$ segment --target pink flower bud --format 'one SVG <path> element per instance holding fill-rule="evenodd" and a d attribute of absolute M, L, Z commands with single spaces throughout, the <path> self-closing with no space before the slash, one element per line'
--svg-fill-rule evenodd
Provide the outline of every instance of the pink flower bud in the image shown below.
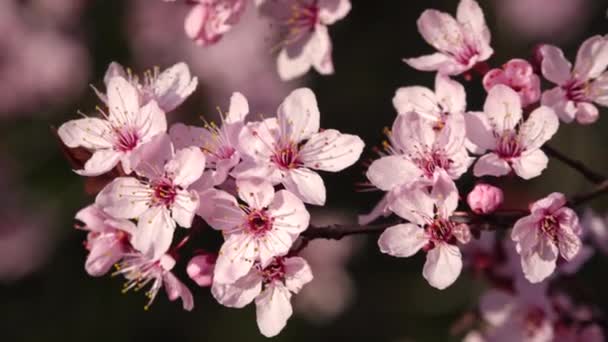
<path fill-rule="evenodd" d="M 522 108 L 536 102 L 540 99 L 541 92 L 540 85 L 540 79 L 534 72 L 532 65 L 526 61 L 521 59 L 512 59 L 503 65 L 502 69 L 492 69 L 484 76 L 483 81 L 484 88 L 488 91 L 497 84 L 503 84 L 508 86 L 517 92 L 521 100 Z"/>
<path fill-rule="evenodd" d="M 468 194 L 467 198 L 467 202 L 470 207 L 475 213 L 480 214 L 488 214 L 494 211 L 502 204 L 503 200 L 503 193 L 501 189 L 487 184 L 477 184 L 472 191 Z"/>
<path fill-rule="evenodd" d="M 186 269 L 187 273 L 192 280 L 196 282 L 199 286 L 204 287 L 211 286 L 213 279 L 213 273 L 217 257 L 216 255 L 209 253 L 204 253 L 193 257 L 189 262 Z"/>

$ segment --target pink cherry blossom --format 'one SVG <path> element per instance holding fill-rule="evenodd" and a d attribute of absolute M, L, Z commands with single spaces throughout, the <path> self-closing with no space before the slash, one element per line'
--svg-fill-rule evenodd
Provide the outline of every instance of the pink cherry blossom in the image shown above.
<path fill-rule="evenodd" d="M 488 214 L 493 212 L 503 203 L 503 193 L 501 189 L 491 185 L 481 183 L 476 185 L 473 189 L 467 196 L 467 202 L 470 208 L 477 214 Z"/>
<path fill-rule="evenodd" d="M 475 0 L 461 0 L 458 7 L 456 18 L 448 14 L 433 9 L 429 9 L 422 13 L 417 22 L 419 32 L 429 44 L 439 51 L 435 53 L 415 58 L 410 58 L 403 60 L 412 67 L 422 71 L 435 71 L 448 75 L 457 75 L 469 70 L 478 63 L 486 60 L 493 54 L 493 50 L 490 46 L 490 32 L 486 24 L 483 12 Z"/>
<path fill-rule="evenodd" d="M 575 119 L 582 124 L 590 124 L 597 120 L 599 113 L 594 103 L 604 106 L 608 106 L 608 73 L 604 71 L 608 65 L 608 41 L 605 37 L 597 35 L 586 40 L 579 48 L 575 64 L 573 68 L 560 49 L 551 45 L 545 45 L 541 47 L 542 59 L 542 74 L 548 80 L 557 85 L 556 87 L 543 93 L 541 101 L 543 105 L 553 108 L 562 121 L 569 123 Z"/>
<path fill-rule="evenodd" d="M 480 298 L 480 311 L 483 318 L 489 325 L 484 341 L 503 342 L 517 341 L 528 342 L 553 342 L 554 332 L 553 324 L 556 316 L 546 292 L 546 286 L 520 282 L 516 282 L 515 293 L 496 289 L 491 289 Z"/>
<path fill-rule="evenodd" d="M 403 115 L 411 112 L 415 112 L 421 116 L 436 123 L 437 128 L 442 128 L 448 115 L 463 115 L 466 109 L 466 95 L 464 87 L 459 83 L 442 74 L 437 73 L 435 80 L 435 92 L 423 86 L 412 86 L 399 88 L 393 98 L 393 104 L 399 115 Z"/>
<path fill-rule="evenodd" d="M 194 40 L 196 44 L 204 46 L 210 45 L 219 41 L 223 35 L 230 31 L 234 25 L 238 23 L 247 3 L 245 0 L 191 0 L 193 6 L 185 20 L 184 27 L 187 36 Z"/>
<path fill-rule="evenodd" d="M 130 252 L 131 248 L 129 242 L 130 234 L 134 232 L 136 227 L 133 223 L 128 220 L 119 220 L 112 217 L 95 205 L 90 205 L 80 210 L 76 215 L 76 219 L 84 223 L 84 226 L 78 226 L 78 228 L 89 231 L 87 238 L 86 247 L 89 252 L 85 265 L 86 272 L 92 276 L 100 276 L 106 274 L 114 264 L 121 260 L 126 253 Z"/>
<path fill-rule="evenodd" d="M 310 216 L 301 200 L 287 190 L 281 190 L 275 193 L 273 186 L 269 182 L 259 179 L 237 180 L 237 188 L 240 199 L 247 205 L 240 205 L 234 197 L 226 192 L 217 190 L 212 193 L 209 201 L 214 206 L 209 210 L 210 216 L 204 218 L 212 227 L 222 231 L 225 241 L 220 250 L 214 273 L 214 281 L 220 283 L 231 283 L 248 273 L 257 261 L 265 268 L 277 256 L 285 255 L 289 250 L 299 234 L 308 227 Z"/>
<path fill-rule="evenodd" d="M 241 93 L 235 92 L 231 98 L 229 110 L 225 117 L 222 117 L 222 125 L 219 127 L 213 123 L 207 124 L 203 127 L 188 126 L 181 123 L 177 123 L 172 126 L 170 130 L 170 136 L 177 149 L 192 146 L 196 146 L 202 149 L 206 156 L 207 167 L 213 170 L 213 184 L 216 185 L 223 183 L 226 179 L 231 169 L 239 163 L 241 154 L 239 151 L 239 135 L 244 125 L 244 121 L 249 111 L 249 107 L 246 99 Z"/>
<path fill-rule="evenodd" d="M 320 115 L 314 93 L 308 88 L 295 89 L 282 103 L 277 110 L 277 118 L 266 119 L 261 122 L 248 123 L 239 136 L 241 149 L 246 155 L 243 162 L 237 166 L 233 172 L 236 178 L 261 177 L 268 179 L 274 184 L 283 184 L 285 188 L 309 204 L 324 205 L 326 198 L 325 186 L 320 175 L 311 169 L 333 172 L 338 172 L 354 164 L 359 158 L 364 146 L 363 142 L 358 136 L 341 133 L 333 128 L 319 131 Z"/>
<path fill-rule="evenodd" d="M 332 58 L 332 45 L 328 30 L 328 26 L 333 24 L 342 19 L 350 12 L 351 4 L 349 0 L 255 0 L 261 14 L 268 16 L 281 25 L 284 32 L 280 46 L 282 47 L 277 60 L 278 73 L 282 80 L 290 80 L 305 74 L 312 67 L 323 75 L 334 74 L 334 69 Z"/>
<path fill-rule="evenodd" d="M 541 93 L 540 84 L 540 78 L 534 72 L 532 65 L 525 60 L 519 59 L 512 59 L 503 65 L 501 69 L 497 68 L 491 70 L 486 73 L 483 79 L 484 88 L 488 91 L 494 86 L 498 84 L 503 84 L 508 86 L 517 92 L 521 100 L 522 106 L 525 107 L 537 102 L 540 98 Z"/>
<path fill-rule="evenodd" d="M 107 69 L 104 79 L 107 88 L 109 89 L 109 83 L 112 78 L 119 76 L 129 81 L 138 92 L 141 105 L 145 105 L 153 99 L 164 112 L 171 112 L 186 100 L 195 90 L 198 84 L 198 77 L 192 77 L 187 64 L 180 62 L 161 72 L 158 66 L 144 73 L 141 78 L 137 75 L 133 74 L 130 69 L 125 70 L 121 65 L 116 62 L 112 62 Z M 98 91 L 97 92 L 102 100 L 106 101 L 106 96 Z"/>
<path fill-rule="evenodd" d="M 277 336 L 285 326 L 293 311 L 290 301 L 292 293 L 296 294 L 308 283 L 314 278 L 306 261 L 301 257 L 274 258 L 265 268 L 256 263 L 248 273 L 232 284 L 225 284 L 214 282 L 211 292 L 218 302 L 228 307 L 241 308 L 255 300 L 257 321 L 260 332 L 267 337 Z"/>
<path fill-rule="evenodd" d="M 427 192 L 427 187 L 416 184 L 402 187 L 394 196 L 395 198 L 390 206 L 391 210 L 401 217 L 411 222 L 390 227 L 383 232 L 378 241 L 378 245 L 383 253 L 398 257 L 410 257 L 421 249 L 427 253 L 426 262 L 423 269 L 423 277 L 435 288 L 442 290 L 453 284 L 458 277 L 462 269 L 462 260 L 461 253 L 456 244 L 459 242 L 466 245 L 470 239 L 470 234 L 468 226 L 451 221 L 450 217 L 456 209 L 458 201 L 458 193 L 453 181 L 444 174 L 439 177 L 439 179 L 431 193 Z"/>
<path fill-rule="evenodd" d="M 567 261 L 572 260 L 579 252 L 582 243 L 579 237 L 581 229 L 577 215 L 572 209 L 566 207 L 566 197 L 560 193 L 553 193 L 548 196 L 533 203 L 530 208 L 531 214 L 518 220 L 515 224 L 510 237 L 516 244 L 517 253 L 521 255 L 521 264 L 526 279 L 534 283 L 540 282 L 553 273 L 556 267 L 557 260 L 560 255 Z"/>
<path fill-rule="evenodd" d="M 120 162 L 123 170 L 126 174 L 130 174 L 133 168 L 137 167 L 145 146 L 155 138 L 166 131 L 167 127 L 165 113 L 160 109 L 155 100 L 141 106 L 138 90 L 123 77 L 112 77 L 108 82 L 107 104 L 108 112 L 98 109 L 103 118 L 87 117 L 80 119 L 69 121 L 59 127 L 58 134 L 66 146 L 72 148 L 83 147 L 93 152 L 92 156 L 85 164 L 83 170 L 75 170 L 78 174 L 86 176 L 94 176 L 102 174 L 111 170 Z"/>
<path fill-rule="evenodd" d="M 519 95 L 512 89 L 504 85 L 500 84 L 493 87 L 489 92 L 484 105 L 484 112 L 470 112 L 466 116 L 467 135 L 471 142 L 476 145 L 481 153 L 486 150 L 490 151 L 478 159 L 474 167 L 474 176 L 479 177 L 489 175 L 497 177 L 507 175 L 513 170 L 517 175 L 526 180 L 539 176 L 548 165 L 548 158 L 540 148 L 547 141 L 556 133 L 559 126 L 559 121 L 553 110 L 548 107 L 542 106 L 534 110 L 525 122 L 522 117 L 521 101 Z"/>
<path fill-rule="evenodd" d="M 213 279 L 213 275 L 215 264 L 217 259 L 217 255 L 210 253 L 200 253 L 195 256 L 189 261 L 186 269 L 188 276 L 200 286 L 203 287 L 208 287 L 212 285 Z"/>
<path fill-rule="evenodd" d="M 449 115 L 440 127 L 415 112 L 410 112 L 398 116 L 389 135 L 389 143 L 386 148 L 388 155 L 374 161 L 370 166 L 366 174 L 371 183 L 378 188 L 385 191 L 391 191 L 400 186 L 423 179 L 433 183 L 441 173 L 445 173 L 452 179 L 457 179 L 466 172 L 473 160 L 468 154 L 465 145 L 465 123 L 463 115 Z"/>
<path fill-rule="evenodd" d="M 192 147 L 183 149 L 173 153 L 171 144 L 167 143 L 171 150 L 166 158 L 159 160 L 155 165 L 152 161 L 146 162 L 146 168 L 138 168 L 139 177 L 118 177 L 109 184 L 97 195 L 96 204 L 109 214 L 115 217 L 125 219 L 138 219 L 137 232 L 131 241 L 132 245 L 141 252 L 154 258 L 158 258 L 168 250 L 177 224 L 185 228 L 189 228 L 199 205 L 198 192 L 187 188 L 202 176 L 205 164 L 205 155 L 197 148 Z"/>
<path fill-rule="evenodd" d="M 194 308 L 194 303 L 192 295 L 190 291 L 171 271 L 174 267 L 176 263 L 175 259 L 169 255 L 165 254 L 157 258 L 152 258 L 145 254 L 134 252 L 129 254 L 117 265 L 117 269 L 113 275 L 122 274 L 127 280 L 122 291 L 125 293 L 131 290 L 138 291 L 151 283 L 150 289 L 145 293 L 149 300 L 143 309 L 148 310 L 155 299 L 160 289 L 164 286 L 168 297 L 172 301 L 181 298 L 184 310 L 190 311 Z"/>

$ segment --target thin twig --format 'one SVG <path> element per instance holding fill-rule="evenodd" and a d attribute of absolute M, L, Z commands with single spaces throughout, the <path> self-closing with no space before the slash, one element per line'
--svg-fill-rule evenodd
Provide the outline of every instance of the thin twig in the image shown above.
<path fill-rule="evenodd" d="M 544 145 L 542 149 L 550 156 L 554 158 L 559 160 L 568 166 L 582 174 L 586 179 L 595 184 L 599 184 L 606 180 L 606 177 L 592 170 L 582 162 L 578 160 L 573 159 L 567 156 L 561 152 L 552 147 L 548 145 Z"/>

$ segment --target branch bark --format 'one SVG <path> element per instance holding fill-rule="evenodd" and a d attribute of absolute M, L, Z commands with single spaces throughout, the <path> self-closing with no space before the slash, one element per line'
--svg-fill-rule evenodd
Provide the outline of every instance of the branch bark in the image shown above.
<path fill-rule="evenodd" d="M 571 158 L 567 156 L 561 152 L 552 147 L 548 145 L 544 145 L 542 149 L 550 156 L 560 161 L 573 169 L 577 171 L 582 175 L 588 180 L 594 184 L 599 184 L 605 181 L 606 177 L 594 171 L 580 161 Z"/>

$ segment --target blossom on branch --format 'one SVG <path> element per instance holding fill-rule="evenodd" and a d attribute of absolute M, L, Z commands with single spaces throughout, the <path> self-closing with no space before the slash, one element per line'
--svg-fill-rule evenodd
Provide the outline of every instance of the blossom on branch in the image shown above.
<path fill-rule="evenodd" d="M 458 75 L 471 69 L 478 63 L 486 60 L 493 54 L 493 50 L 490 46 L 490 32 L 486 24 L 483 12 L 475 0 L 461 0 L 458 6 L 456 18 L 446 13 L 431 9 L 425 10 L 417 21 L 418 30 L 425 40 L 439 52 L 415 58 L 403 59 L 407 64 L 416 69 L 423 71 L 435 71 L 448 75 Z"/>

